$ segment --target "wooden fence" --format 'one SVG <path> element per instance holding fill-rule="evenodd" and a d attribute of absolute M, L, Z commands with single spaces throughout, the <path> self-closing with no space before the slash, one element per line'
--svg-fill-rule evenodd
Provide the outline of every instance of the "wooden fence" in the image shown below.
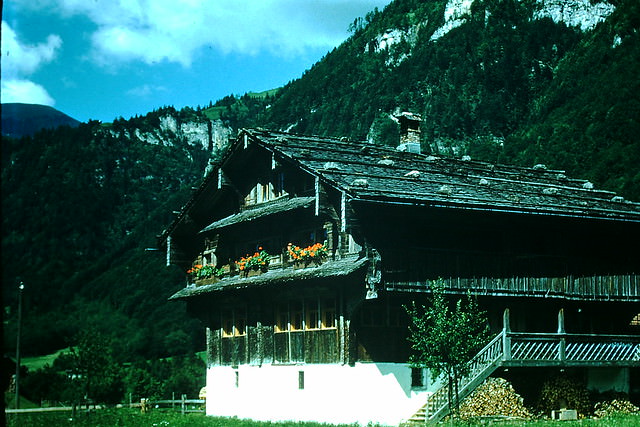
<path fill-rule="evenodd" d="M 182 394 L 180 399 L 175 399 L 175 394 L 173 399 L 163 400 L 155 400 L 143 399 L 139 402 L 132 403 L 131 398 L 128 404 L 119 404 L 114 407 L 118 409 L 129 408 L 138 408 L 142 413 L 159 409 L 179 411 L 183 414 L 192 413 L 205 413 L 204 405 L 206 401 L 203 399 L 187 399 L 186 395 Z M 84 402 L 74 406 L 43 407 L 35 408 L 13 409 L 6 408 L 4 413 L 11 414 L 41 413 L 50 412 L 67 412 L 74 413 L 75 411 L 90 410 L 99 410 L 107 408 L 108 406 Z"/>
<path fill-rule="evenodd" d="M 155 409 L 170 409 L 175 410 L 179 408 L 182 414 L 191 413 L 205 413 L 204 405 L 206 401 L 203 399 L 187 399 L 186 395 L 182 394 L 180 399 L 160 400 L 152 401 L 143 399 L 140 404 L 136 404 L 141 407 L 142 412 Z"/>

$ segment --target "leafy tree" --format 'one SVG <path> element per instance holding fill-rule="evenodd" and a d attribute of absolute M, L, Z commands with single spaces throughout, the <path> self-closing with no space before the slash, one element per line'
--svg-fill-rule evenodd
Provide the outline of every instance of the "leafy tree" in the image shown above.
<path fill-rule="evenodd" d="M 132 396 L 137 402 L 140 398 L 155 399 L 162 397 L 162 381 L 151 373 L 150 365 L 147 361 L 137 366 L 132 366 L 127 369 L 124 379 L 126 394 Z"/>
<path fill-rule="evenodd" d="M 405 307 L 410 318 L 409 335 L 408 339 L 414 352 L 410 357 L 410 362 L 413 367 L 428 368 L 433 379 L 444 375 L 449 383 L 449 407 L 452 412 L 457 413 L 459 408 L 458 393 L 458 386 L 459 380 L 469 373 L 468 361 L 488 342 L 488 326 L 486 318 L 486 313 L 480 310 L 475 300 L 468 293 L 465 299 L 459 299 L 452 310 L 445 294 L 445 286 L 443 280 L 431 281 L 432 296 L 429 305 L 418 306 L 415 302 L 410 306 Z"/>
<path fill-rule="evenodd" d="M 169 363 L 169 374 L 166 378 L 163 385 L 164 393 L 168 398 L 172 392 L 179 393 L 183 393 L 189 396 L 197 396 L 200 390 L 206 384 L 206 365 L 203 360 L 193 353 L 182 356 L 173 357 Z"/>
<path fill-rule="evenodd" d="M 60 370 L 57 366 L 51 366 L 47 364 L 40 369 L 32 372 L 28 370 L 25 376 L 21 376 L 21 392 L 30 400 L 34 402 L 42 402 L 43 400 L 54 401 L 62 401 L 60 392 L 69 389 L 69 380 L 65 372 Z"/>
<path fill-rule="evenodd" d="M 77 346 L 71 348 L 70 358 L 71 366 L 71 375 L 77 385 L 76 390 L 76 399 L 80 397 L 89 398 L 97 402 L 116 403 L 122 400 L 123 392 L 122 373 L 112 354 L 110 340 L 100 333 L 85 328 L 76 338 Z"/>

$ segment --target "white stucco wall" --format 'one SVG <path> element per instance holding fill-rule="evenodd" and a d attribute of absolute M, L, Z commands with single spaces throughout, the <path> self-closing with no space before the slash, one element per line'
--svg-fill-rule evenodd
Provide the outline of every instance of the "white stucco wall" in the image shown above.
<path fill-rule="evenodd" d="M 279 420 L 314 421 L 332 423 L 355 423 L 366 424 L 371 422 L 394 426 L 410 416 L 426 402 L 427 388 L 411 389 L 411 370 L 407 364 L 381 363 L 359 363 L 354 366 L 340 365 L 278 365 L 228 367 L 210 367 L 207 372 L 207 396 L 206 411 L 208 415 L 229 416 L 259 420 Z M 299 389 L 299 371 L 304 371 L 304 389 Z"/>

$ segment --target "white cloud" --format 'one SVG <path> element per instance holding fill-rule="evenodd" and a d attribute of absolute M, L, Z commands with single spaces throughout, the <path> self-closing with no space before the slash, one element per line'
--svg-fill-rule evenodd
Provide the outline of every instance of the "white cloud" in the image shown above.
<path fill-rule="evenodd" d="M 2 20 L 2 38 L 0 51 L 2 56 L 1 78 L 2 102 L 18 102 L 51 105 L 55 103 L 44 87 L 27 79 L 33 73 L 42 65 L 53 60 L 62 44 L 60 37 L 56 35 L 48 35 L 46 42 L 30 45 L 24 44 L 19 41 L 17 35 L 6 22 Z"/>
<path fill-rule="evenodd" d="M 253 54 L 266 50 L 284 57 L 299 54 L 309 47 L 330 49 L 340 43 L 347 35 L 347 26 L 355 17 L 363 15 L 375 6 L 384 6 L 389 0 L 143 0 L 40 0 L 27 6 L 33 8 L 47 8 L 65 15 L 84 15 L 97 25 L 97 30 L 92 34 L 93 57 L 98 63 L 108 64 L 115 60 L 127 61 L 140 60 L 149 63 L 164 61 L 175 62 L 187 66 L 191 63 L 196 52 L 203 47 L 211 47 L 226 53 Z"/>
<path fill-rule="evenodd" d="M 28 45 L 20 43 L 16 34 L 5 21 L 2 21 L 2 40 L 1 44 L 2 60 L 2 78 L 30 75 L 42 64 L 53 60 L 62 44 L 61 38 L 57 35 L 49 35 L 45 43 L 41 43 L 34 45 Z"/>
<path fill-rule="evenodd" d="M 130 96 L 138 98 L 147 98 L 157 93 L 163 92 L 167 92 L 169 90 L 163 86 L 157 86 L 146 84 L 145 85 L 139 86 L 131 89 L 126 92 Z"/>
<path fill-rule="evenodd" d="M 20 79 L 10 79 L 8 80 L 2 79 L 1 88 L 1 93 L 0 97 L 2 103 L 18 103 L 39 104 L 53 106 L 55 105 L 55 101 L 48 93 L 45 88 L 31 81 Z"/>

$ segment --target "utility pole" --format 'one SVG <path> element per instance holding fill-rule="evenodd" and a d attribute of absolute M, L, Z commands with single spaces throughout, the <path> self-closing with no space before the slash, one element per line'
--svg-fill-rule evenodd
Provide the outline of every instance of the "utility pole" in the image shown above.
<path fill-rule="evenodd" d="M 20 366 L 21 362 L 20 357 L 20 342 L 21 334 L 22 312 L 22 293 L 24 289 L 24 284 L 21 280 L 18 289 L 18 313 L 17 330 L 16 353 L 16 363 L 15 386 L 15 409 L 19 409 L 19 394 L 20 372 Z"/>

